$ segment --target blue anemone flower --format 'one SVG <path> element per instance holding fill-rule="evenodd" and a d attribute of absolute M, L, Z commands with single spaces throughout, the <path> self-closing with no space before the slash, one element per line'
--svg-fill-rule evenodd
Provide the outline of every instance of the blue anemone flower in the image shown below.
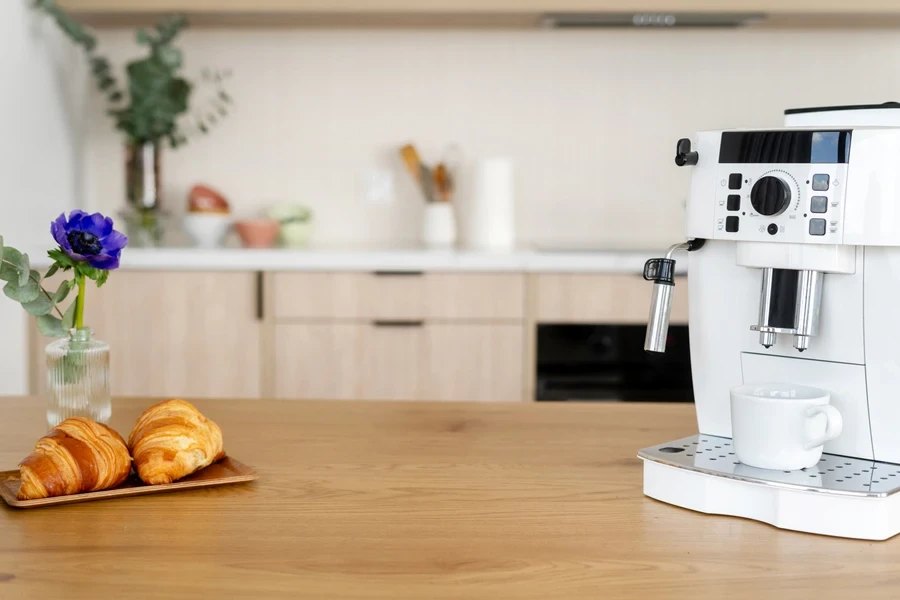
<path fill-rule="evenodd" d="M 72 210 L 67 220 L 64 213 L 51 223 L 51 233 L 63 251 L 72 259 L 79 262 L 86 262 L 91 266 L 101 270 L 113 270 L 118 268 L 121 251 L 128 243 L 128 238 L 119 231 L 114 230 L 112 219 L 99 213 L 88 214 L 80 210 Z"/>

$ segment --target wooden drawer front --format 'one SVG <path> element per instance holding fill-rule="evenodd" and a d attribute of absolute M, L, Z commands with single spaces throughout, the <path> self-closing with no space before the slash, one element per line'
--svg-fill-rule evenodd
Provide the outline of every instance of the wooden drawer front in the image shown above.
<path fill-rule="evenodd" d="M 355 273 L 333 272 L 329 273 L 275 273 L 274 278 L 274 310 L 276 319 L 311 318 L 365 319 L 421 319 L 424 293 L 424 274 L 380 275 L 372 273 Z"/>
<path fill-rule="evenodd" d="M 275 333 L 275 396 L 280 399 L 328 399 L 343 400 L 366 399 L 384 400 L 399 399 L 411 400 L 419 398 L 423 332 L 423 327 L 377 326 L 373 324 L 335 323 L 299 323 L 277 325 Z"/>
<path fill-rule="evenodd" d="M 540 322 L 567 323 L 608 323 L 637 324 L 646 323 L 653 284 L 646 281 L 639 275 L 549 274 L 537 275 L 536 296 L 536 320 Z M 688 291 L 686 277 L 678 277 L 674 294 L 671 323 L 686 323 L 688 318 Z"/>
<path fill-rule="evenodd" d="M 518 401 L 522 399 L 523 374 L 524 328 L 519 324 L 389 324 L 379 325 L 367 323 L 293 323 L 276 325 L 275 396 L 280 399 Z"/>
<path fill-rule="evenodd" d="M 518 324 L 429 324 L 425 329 L 425 366 L 423 400 L 468 401 L 521 401 L 523 397 L 524 327 Z"/>
<path fill-rule="evenodd" d="M 432 319 L 487 320 L 520 319 L 524 318 L 524 276 L 520 274 L 466 274 L 444 273 L 411 274 L 391 273 L 277 273 L 274 277 L 274 310 L 276 319 L 342 319 L 417 320 Z"/>

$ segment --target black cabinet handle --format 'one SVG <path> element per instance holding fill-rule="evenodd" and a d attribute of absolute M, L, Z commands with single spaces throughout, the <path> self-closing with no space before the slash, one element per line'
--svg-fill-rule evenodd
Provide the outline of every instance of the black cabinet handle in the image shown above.
<path fill-rule="evenodd" d="M 371 323 L 376 327 L 389 328 L 410 328 L 421 327 L 424 325 L 424 321 L 420 320 L 376 320 Z"/>
<path fill-rule="evenodd" d="M 263 321 L 265 309 L 264 306 L 264 274 L 261 270 L 256 273 L 256 317 L 258 321 Z"/>
<path fill-rule="evenodd" d="M 379 277 L 409 277 L 420 276 L 424 275 L 424 271 L 403 271 L 381 270 L 373 271 L 373 275 Z"/>

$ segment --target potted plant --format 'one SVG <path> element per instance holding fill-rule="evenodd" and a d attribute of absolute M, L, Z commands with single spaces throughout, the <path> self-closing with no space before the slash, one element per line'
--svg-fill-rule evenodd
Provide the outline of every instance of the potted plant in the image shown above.
<path fill-rule="evenodd" d="M 35 0 L 35 6 L 54 20 L 69 39 L 83 50 L 89 62 L 92 76 L 107 105 L 107 114 L 112 118 L 115 128 L 125 135 L 125 174 L 129 224 L 152 228 L 159 237 L 157 214 L 161 203 L 161 187 L 160 154 L 165 143 L 174 149 L 184 145 L 192 133 L 205 133 L 223 117 L 227 115 L 231 99 L 222 84 L 230 75 L 229 71 L 202 70 L 202 81 L 212 86 L 212 95 L 192 110 L 190 105 L 194 85 L 180 74 L 183 64 L 182 52 L 172 44 L 188 23 L 182 15 L 164 18 L 154 28 L 141 28 L 136 31 L 136 42 L 147 49 L 147 56 L 130 62 L 125 66 L 126 84 L 122 86 L 114 73 L 109 60 L 98 54 L 96 37 L 56 5 L 56 0 Z"/>
<path fill-rule="evenodd" d="M 88 280 L 93 280 L 99 288 L 106 282 L 110 272 L 118 268 L 122 251 L 128 243 L 128 237 L 115 230 L 113 220 L 98 213 L 90 214 L 74 209 L 67 218 L 64 213 L 51 223 L 51 233 L 58 246 L 47 253 L 53 262 L 44 276 L 31 268 L 29 256 L 12 247 L 5 247 L 0 235 L 0 280 L 6 281 L 3 292 L 7 297 L 20 303 L 25 310 L 36 317 L 38 329 L 42 335 L 60 338 L 46 346 L 48 374 L 48 424 L 52 427 L 69 417 L 83 416 L 105 423 L 111 415 L 109 384 L 109 345 L 94 339 L 91 330 L 84 325 L 85 300 Z M 45 280 L 60 272 L 72 274 L 71 279 L 65 278 L 54 290 L 45 288 Z M 60 307 L 73 289 L 77 289 L 76 297 L 64 312 Z"/>

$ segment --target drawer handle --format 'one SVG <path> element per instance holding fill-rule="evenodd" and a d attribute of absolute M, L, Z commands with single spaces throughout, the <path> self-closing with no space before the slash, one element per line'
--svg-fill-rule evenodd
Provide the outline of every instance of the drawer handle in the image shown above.
<path fill-rule="evenodd" d="M 376 320 L 371 323 L 376 327 L 389 328 L 410 328 L 421 327 L 424 325 L 424 321 L 420 320 Z"/>
<path fill-rule="evenodd" d="M 256 273 L 256 317 L 258 321 L 263 321 L 265 316 L 264 304 L 264 274 L 261 270 Z"/>
<path fill-rule="evenodd" d="M 412 277 L 425 275 L 423 271 L 405 271 L 380 270 L 372 272 L 375 277 Z"/>

